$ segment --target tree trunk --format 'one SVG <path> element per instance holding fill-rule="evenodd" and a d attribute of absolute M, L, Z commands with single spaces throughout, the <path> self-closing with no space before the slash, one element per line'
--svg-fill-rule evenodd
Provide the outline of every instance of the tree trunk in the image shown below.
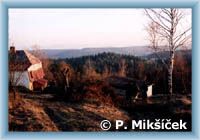
<path fill-rule="evenodd" d="M 11 91 L 13 94 L 13 98 L 15 101 L 16 97 L 16 92 L 15 87 L 11 85 L 10 88 L 11 86 Z"/>
<path fill-rule="evenodd" d="M 173 79 L 172 81 L 173 77 L 173 73 L 174 59 L 174 51 L 171 51 L 170 54 L 170 59 L 168 71 L 168 92 L 172 97 L 173 91 Z"/>
<path fill-rule="evenodd" d="M 69 89 L 69 79 L 67 75 L 66 78 L 66 85 Z"/>
<path fill-rule="evenodd" d="M 65 93 L 68 93 L 69 85 L 69 80 L 67 75 L 65 78 L 65 86 L 64 84 L 65 88 Z"/>

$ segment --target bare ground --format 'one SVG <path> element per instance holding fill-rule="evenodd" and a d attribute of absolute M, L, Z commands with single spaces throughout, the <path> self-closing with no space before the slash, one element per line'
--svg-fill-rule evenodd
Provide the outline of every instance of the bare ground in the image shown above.
<path fill-rule="evenodd" d="M 110 120 L 113 125 L 115 121 L 116 120 L 123 120 L 127 123 L 131 123 L 132 119 L 136 120 L 143 119 L 153 119 L 157 118 L 162 119 L 171 119 L 175 121 L 182 119 L 188 122 L 189 131 L 191 131 L 191 97 L 185 96 L 181 96 L 177 98 L 175 103 L 167 102 L 163 101 L 167 101 L 164 97 L 160 97 L 152 98 L 148 99 L 146 103 L 138 101 L 130 106 L 128 107 L 117 107 L 111 104 L 97 100 L 95 100 L 93 96 L 85 99 L 81 102 L 67 102 L 64 100 L 56 100 L 54 95 L 50 94 L 32 93 L 19 93 L 16 100 L 14 102 L 12 94 L 9 95 L 9 130 L 12 131 L 102 131 L 99 125 L 101 121 L 105 119 Z M 111 131 L 116 131 L 112 125 Z"/>
<path fill-rule="evenodd" d="M 114 120 L 119 119 L 126 121 L 130 119 L 126 112 L 113 106 L 110 106 L 102 104 L 93 104 L 92 102 L 76 103 L 67 103 L 63 101 L 55 101 L 51 94 L 22 94 L 15 102 L 14 106 L 13 103 L 12 97 L 9 98 L 9 130 L 12 131 L 100 131 L 101 129 L 99 125 L 102 120 L 106 119 L 114 122 Z"/>

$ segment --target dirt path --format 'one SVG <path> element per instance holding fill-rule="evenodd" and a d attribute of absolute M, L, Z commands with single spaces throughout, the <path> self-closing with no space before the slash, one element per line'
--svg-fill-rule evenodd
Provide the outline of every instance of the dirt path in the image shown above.
<path fill-rule="evenodd" d="M 99 105 L 97 105 L 85 102 L 86 103 L 67 103 L 63 101 L 55 101 L 53 96 L 49 94 L 44 94 L 40 95 L 36 94 L 22 94 L 23 99 L 25 103 L 20 105 L 25 108 L 29 108 L 30 113 L 35 114 L 36 114 L 32 123 L 33 123 L 37 126 L 33 126 L 32 130 L 35 131 L 35 130 L 42 131 L 40 130 L 49 131 L 54 131 L 49 128 L 42 129 L 40 125 L 42 125 L 39 123 L 43 123 L 43 124 L 47 121 L 53 125 L 45 124 L 49 126 L 46 127 L 52 127 L 56 128 L 55 131 L 100 131 L 101 130 L 100 125 L 99 127 L 101 121 L 106 119 L 111 121 L 111 122 L 117 119 L 121 119 L 126 121 L 129 120 L 127 113 L 113 106 Z M 25 119 L 33 115 L 30 115 L 23 110 L 23 114 Z M 16 114 L 12 114 L 12 116 L 16 118 Z M 24 131 L 28 129 L 29 131 L 29 128 L 25 128 Z M 24 126 L 23 122 L 21 125 Z M 12 129 L 16 129 L 18 128 L 14 128 Z M 21 112 L 16 111 L 19 113 Z M 30 125 L 25 124 L 28 126 Z"/>
<path fill-rule="evenodd" d="M 9 98 L 9 131 L 58 131 L 58 129 L 54 123 L 53 124 L 51 120 L 48 116 L 44 111 L 42 107 L 39 106 L 33 102 L 31 102 L 23 98 L 19 97 L 18 99 L 14 101 Z"/>

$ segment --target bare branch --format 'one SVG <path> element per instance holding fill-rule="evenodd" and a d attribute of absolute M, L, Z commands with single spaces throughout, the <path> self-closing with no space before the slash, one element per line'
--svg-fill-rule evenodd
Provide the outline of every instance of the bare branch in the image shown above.
<path fill-rule="evenodd" d="M 155 15 L 159 20 L 163 19 L 169 23 L 170 23 L 172 22 L 161 14 L 163 13 L 159 13 L 152 9 L 150 9 Z M 168 28 L 162 21 L 160 22 Z"/>
<path fill-rule="evenodd" d="M 186 45 L 187 41 L 189 41 L 191 38 L 191 36 L 189 35 L 185 37 L 181 40 L 180 41 L 175 47 L 175 49 L 179 49 L 178 48 L 183 46 Z"/>
<path fill-rule="evenodd" d="M 174 43 L 178 42 L 185 34 L 191 30 L 191 27 L 187 29 L 182 33 L 178 35 L 174 38 Z"/>
<path fill-rule="evenodd" d="M 169 28 L 167 28 L 163 25 L 161 24 L 152 17 L 146 9 L 145 8 L 146 15 L 155 23 L 165 30 L 169 32 L 170 32 Z"/>

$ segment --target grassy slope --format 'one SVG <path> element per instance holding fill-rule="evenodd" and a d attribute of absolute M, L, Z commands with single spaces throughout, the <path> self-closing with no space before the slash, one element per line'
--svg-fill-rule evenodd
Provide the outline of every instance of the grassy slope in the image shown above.
<path fill-rule="evenodd" d="M 87 101 L 80 103 L 68 103 L 61 101 L 54 101 L 53 96 L 46 94 L 41 95 L 33 94 L 20 94 L 22 95 L 14 102 L 18 102 L 13 106 L 11 96 L 9 99 L 9 130 L 12 131 L 70 131 L 96 131 L 101 130 L 99 126 L 100 122 L 105 119 L 109 120 L 112 122 L 117 119 L 121 119 L 126 121 L 129 120 L 127 113 L 113 106 L 109 106 L 104 104 L 95 104 L 92 102 Z"/>
<path fill-rule="evenodd" d="M 19 96 L 17 96 L 17 100 L 16 98 L 15 102 L 11 96 L 13 95 L 10 95 L 9 100 L 9 130 L 12 131 L 28 131 L 26 130 L 33 131 L 58 131 L 58 129 L 55 124 L 51 121 L 47 114 L 44 112 L 43 108 L 37 105 L 33 102 L 31 102 Z"/>

